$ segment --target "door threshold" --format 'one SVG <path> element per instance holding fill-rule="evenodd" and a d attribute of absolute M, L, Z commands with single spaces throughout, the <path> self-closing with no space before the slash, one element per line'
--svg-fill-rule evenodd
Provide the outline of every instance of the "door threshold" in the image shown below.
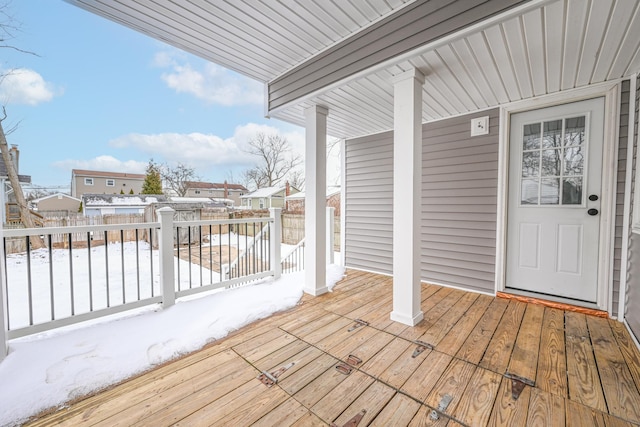
<path fill-rule="evenodd" d="M 546 306 L 547 307 L 594 316 L 604 318 L 609 318 L 608 312 L 592 308 L 584 307 L 562 302 L 553 301 L 524 295 L 518 295 L 513 293 L 497 292 L 495 297 L 511 300 Z"/>

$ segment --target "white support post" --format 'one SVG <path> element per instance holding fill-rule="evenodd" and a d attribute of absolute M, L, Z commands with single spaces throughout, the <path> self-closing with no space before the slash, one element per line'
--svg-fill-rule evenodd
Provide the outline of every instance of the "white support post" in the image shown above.
<path fill-rule="evenodd" d="M 334 264 L 334 251 L 335 229 L 335 207 L 327 207 L 326 209 L 327 219 L 326 217 L 327 231 L 326 235 L 327 237 L 327 264 Z"/>
<path fill-rule="evenodd" d="M 282 272 L 281 247 L 282 237 L 281 208 L 269 208 L 270 215 L 274 220 L 269 238 L 271 258 L 271 270 L 274 271 L 274 279 L 280 279 Z"/>
<path fill-rule="evenodd" d="M 305 188 L 305 279 L 304 292 L 316 296 L 329 292 L 326 283 L 326 185 L 326 125 L 328 112 L 327 108 L 316 105 L 305 109 Z"/>
<path fill-rule="evenodd" d="M 157 210 L 160 224 L 159 239 L 160 284 L 162 295 L 162 304 L 163 308 L 167 308 L 175 304 L 175 284 L 174 261 L 174 243 L 173 220 L 174 210 L 169 207 L 165 207 Z"/>
<path fill-rule="evenodd" d="M 5 263 L 0 261 L 0 363 L 5 358 L 8 352 L 8 345 L 7 341 L 8 337 L 8 321 L 7 296 L 6 292 L 7 288 L 6 278 Z M 4 252 L 4 245 L 0 243 L 0 260 L 4 260 L 6 255 Z M 3 232 L 0 232 L 0 238 L 4 238 Z M 4 182 L 2 185 L 2 189 L 4 192 Z M 2 205 L 4 211 L 4 204 L 3 206 Z"/>
<path fill-rule="evenodd" d="M 390 319 L 413 327 L 425 317 L 421 309 L 420 248 L 422 140 L 422 87 L 424 83 L 424 75 L 415 68 L 394 77 L 394 110 L 393 209 L 393 309 Z"/>

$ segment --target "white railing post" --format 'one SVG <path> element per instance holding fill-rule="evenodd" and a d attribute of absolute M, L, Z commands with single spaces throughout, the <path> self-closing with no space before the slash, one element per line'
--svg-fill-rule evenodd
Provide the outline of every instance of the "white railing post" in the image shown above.
<path fill-rule="evenodd" d="M 0 363 L 6 357 L 8 349 L 7 337 L 8 321 L 7 317 L 8 313 L 7 306 L 7 297 L 6 293 L 7 287 L 6 278 L 5 263 L 0 261 Z M 4 252 L 4 245 L 0 243 L 0 260 L 4 260 L 6 255 Z M 0 231 L 0 238 L 4 240 L 4 235 Z M 0 190 L 0 191 L 4 191 L 4 182 Z"/>
<path fill-rule="evenodd" d="M 327 241 L 327 264 L 334 264 L 334 251 L 335 229 L 335 207 L 327 207 L 326 219 Z"/>
<path fill-rule="evenodd" d="M 175 304 L 175 285 L 174 262 L 174 251 L 173 220 L 174 210 L 168 206 L 157 210 L 160 224 L 159 239 L 160 284 L 162 295 L 162 305 L 164 309 Z"/>
<path fill-rule="evenodd" d="M 269 238 L 271 258 L 271 264 L 270 269 L 274 271 L 274 278 L 279 279 L 282 273 L 281 258 L 281 245 L 282 237 L 281 214 L 281 208 L 270 208 L 270 216 L 274 219 L 271 232 Z"/>

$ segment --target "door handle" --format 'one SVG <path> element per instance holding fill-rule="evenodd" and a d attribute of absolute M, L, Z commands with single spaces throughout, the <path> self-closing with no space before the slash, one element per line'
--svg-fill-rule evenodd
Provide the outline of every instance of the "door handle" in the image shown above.
<path fill-rule="evenodd" d="M 599 212 L 598 209 L 592 208 L 587 211 L 588 215 L 592 216 L 596 216 Z"/>
<path fill-rule="evenodd" d="M 594 194 L 593 194 L 588 197 L 588 199 L 591 201 L 596 201 L 598 200 L 598 196 Z"/>

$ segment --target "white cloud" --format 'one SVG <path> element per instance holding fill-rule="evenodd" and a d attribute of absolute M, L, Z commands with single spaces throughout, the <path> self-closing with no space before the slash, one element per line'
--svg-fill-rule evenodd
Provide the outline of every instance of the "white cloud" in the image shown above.
<path fill-rule="evenodd" d="M 54 166 L 65 169 L 82 169 L 102 171 L 110 171 L 130 173 L 145 173 L 145 170 L 148 163 L 132 160 L 122 161 L 110 155 L 103 155 L 87 160 L 78 160 L 70 159 L 54 162 Z"/>
<path fill-rule="evenodd" d="M 226 106 L 239 105 L 261 105 L 264 99 L 263 84 L 211 63 L 207 63 L 200 69 L 193 66 L 183 56 L 163 51 L 155 55 L 153 63 L 157 67 L 170 69 L 170 71 L 164 72 L 161 77 L 168 87 L 179 93 L 188 93 L 209 103 Z"/>
<path fill-rule="evenodd" d="M 230 168 L 237 165 L 250 165 L 256 160 L 246 152 L 249 140 L 260 132 L 268 134 L 279 134 L 284 136 L 290 141 L 296 153 L 304 154 L 298 150 L 304 147 L 304 135 L 300 132 L 283 132 L 272 126 L 250 123 L 236 128 L 233 136 L 224 139 L 217 135 L 197 133 L 184 134 L 172 133 L 153 134 L 149 135 L 141 134 L 129 134 L 108 142 L 112 147 L 126 149 L 137 149 L 157 161 L 175 163 L 179 162 L 203 171 L 213 168 Z"/>
<path fill-rule="evenodd" d="M 0 100 L 7 104 L 23 104 L 35 106 L 41 103 L 50 101 L 56 95 L 61 93 L 61 90 L 55 88 L 53 84 L 46 82 L 40 74 L 33 70 L 21 68 L 6 71 L 0 70 L 4 76 L 0 81 Z"/>

